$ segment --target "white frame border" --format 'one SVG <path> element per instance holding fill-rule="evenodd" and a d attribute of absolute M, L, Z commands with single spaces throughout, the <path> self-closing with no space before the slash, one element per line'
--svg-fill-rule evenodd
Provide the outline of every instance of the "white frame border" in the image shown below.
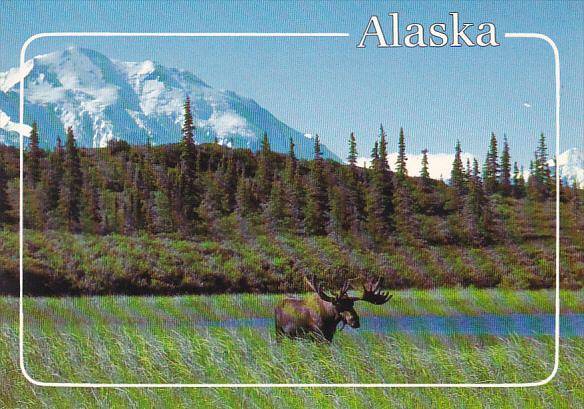
<path fill-rule="evenodd" d="M 555 298 L 555 342 L 554 367 L 549 376 L 539 381 L 520 383 L 414 383 L 389 384 L 381 383 L 364 384 L 356 383 L 317 383 L 297 384 L 251 383 L 171 384 L 149 383 L 68 383 L 39 381 L 31 377 L 27 372 L 24 361 L 23 256 L 23 198 L 24 134 L 19 132 L 20 140 L 19 227 L 19 267 L 20 271 L 19 320 L 19 364 L 22 375 L 33 385 L 44 387 L 103 388 L 357 388 L 496 388 L 535 387 L 547 384 L 555 377 L 559 368 L 560 328 L 560 264 L 559 260 L 560 250 L 560 180 L 556 172 L 556 256 L 555 265 L 556 269 Z M 29 45 L 37 39 L 52 37 L 349 37 L 350 33 L 254 33 L 250 32 L 232 33 L 134 33 L 112 32 L 57 32 L 53 33 L 38 33 L 28 38 L 23 44 L 20 54 L 20 73 L 24 73 L 25 53 Z M 559 156 L 560 130 L 560 66 L 559 53 L 555 42 L 545 34 L 535 33 L 505 33 L 504 38 L 531 38 L 543 40 L 553 49 L 555 68 L 555 85 L 556 157 Z M 20 124 L 24 124 L 24 79 L 21 75 L 20 84 L 20 98 L 19 102 Z"/>

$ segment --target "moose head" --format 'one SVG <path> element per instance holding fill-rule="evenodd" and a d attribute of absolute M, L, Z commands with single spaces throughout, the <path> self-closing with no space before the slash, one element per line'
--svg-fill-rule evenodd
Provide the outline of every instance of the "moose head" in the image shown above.
<path fill-rule="evenodd" d="M 360 297 L 350 296 L 348 292 L 350 288 L 350 281 L 345 281 L 339 290 L 334 292 L 326 291 L 321 284 L 313 276 L 310 280 L 305 277 L 306 284 L 315 294 L 310 298 L 302 300 L 288 298 L 282 301 L 275 309 L 276 331 L 277 335 L 284 335 L 294 338 L 309 335 L 315 336 L 331 341 L 340 322 L 353 328 L 360 328 L 359 316 L 353 307 L 356 301 L 364 301 L 381 306 L 393 297 L 386 292 L 381 291 L 382 280 L 370 281 L 362 285 L 362 293 Z"/>

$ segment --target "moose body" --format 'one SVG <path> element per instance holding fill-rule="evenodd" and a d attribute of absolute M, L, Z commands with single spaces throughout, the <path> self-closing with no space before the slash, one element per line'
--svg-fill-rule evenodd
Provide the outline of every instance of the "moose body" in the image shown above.
<path fill-rule="evenodd" d="M 363 286 L 363 297 L 352 297 L 348 295 L 349 285 L 346 281 L 341 290 L 334 296 L 328 295 L 314 280 L 310 281 L 306 280 L 307 284 L 316 293 L 303 300 L 290 298 L 283 300 L 275 309 L 276 336 L 287 336 L 291 338 L 309 338 L 322 339 L 331 342 L 339 324 L 348 325 L 353 328 L 360 328 L 359 317 L 354 309 L 354 302 L 361 300 L 380 305 L 388 301 L 392 296 L 379 290 L 380 280 L 375 284 L 370 283 Z"/>

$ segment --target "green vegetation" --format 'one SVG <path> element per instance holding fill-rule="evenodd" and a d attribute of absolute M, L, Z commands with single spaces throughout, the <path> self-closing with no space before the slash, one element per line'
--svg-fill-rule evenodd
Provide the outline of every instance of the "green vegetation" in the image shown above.
<path fill-rule="evenodd" d="M 292 141 L 288 155 L 273 153 L 266 133 L 259 153 L 213 144 L 195 145 L 190 100 L 185 101 L 181 143 L 161 146 L 132 146 L 122 141 L 112 141 L 106 149 L 77 149 L 72 129 L 67 130 L 65 147 L 59 141 L 54 152 L 40 150 L 38 143 L 40 131 L 35 124 L 26 154 L 24 201 L 26 293 L 33 295 L 98 294 L 157 294 L 301 291 L 302 274 L 316 274 L 333 286 L 348 278 L 383 277 L 390 288 L 469 286 L 534 289 L 551 287 L 554 282 L 555 188 L 549 166 L 545 137 L 541 135 L 527 184 L 517 168 L 511 179 L 511 158 L 507 138 L 499 158 L 496 135 L 492 134 L 482 176 L 477 161 L 463 165 L 461 144 L 457 142 L 450 183 L 429 179 L 427 149 L 421 176 L 407 174 L 406 133 L 400 128 L 395 174 L 387 160 L 390 140 L 382 125 L 367 168 L 358 167 L 355 135 L 349 136 L 349 165 L 323 160 L 318 135 L 314 138 L 314 159 L 297 160 Z M 17 272 L 15 237 L 18 201 L 18 157 L 16 149 L 0 146 L 0 223 L 3 227 L 0 249 L 0 282 L 4 293 L 15 291 Z M 562 288 L 581 288 L 584 283 L 582 193 L 580 188 L 561 186 Z"/>
<path fill-rule="evenodd" d="M 526 337 L 450 336 L 399 333 L 386 335 L 361 330 L 340 332 L 332 345 L 286 340 L 276 343 L 272 328 L 228 327 L 207 327 L 199 321 L 271 316 L 272 307 L 282 295 L 236 295 L 161 297 L 135 297 L 27 298 L 25 305 L 26 328 L 25 353 L 28 372 L 38 380 L 68 382 L 152 382 L 156 383 L 241 382 L 324 382 L 413 382 L 520 382 L 541 380 L 553 368 L 553 338 L 549 336 Z M 20 374 L 17 365 L 17 299 L 0 297 L 0 354 L 0 406 L 5 407 L 125 407 L 133 405 L 140 407 L 328 407 L 355 408 L 452 406 L 453 401 L 460 407 L 526 407 L 571 408 L 584 406 L 584 372 L 581 363 L 584 358 L 584 342 L 578 337 L 562 339 L 560 372 L 550 384 L 536 388 L 490 389 L 274 389 L 262 390 L 204 389 L 158 390 L 154 389 L 106 390 L 40 388 L 31 386 Z M 391 302 L 381 307 L 361 305 L 362 315 L 441 315 L 519 312 L 536 313 L 553 312 L 553 291 L 515 291 L 460 289 L 444 289 L 431 291 L 409 290 L 395 293 Z M 584 309 L 584 292 L 563 291 L 563 311 L 582 313 Z"/>
<path fill-rule="evenodd" d="M 511 198 L 498 198 L 493 201 L 496 211 L 509 227 L 508 234 L 517 239 L 480 246 L 461 246 L 455 243 L 387 243 L 382 247 L 368 247 L 355 237 L 334 235 L 318 236 L 299 235 L 289 231 L 273 231 L 271 227 L 252 217 L 247 222 L 234 214 L 223 218 L 216 223 L 214 236 L 205 236 L 195 239 L 184 238 L 178 233 L 154 234 L 143 232 L 127 235 L 112 233 L 106 235 L 76 234 L 61 230 L 25 230 L 25 279 L 26 293 L 34 295 L 97 294 L 163 294 L 241 292 L 295 292 L 303 290 L 302 276 L 314 274 L 330 286 L 339 286 L 344 279 L 367 276 L 382 276 L 387 287 L 394 289 L 468 286 L 525 289 L 550 288 L 554 283 L 555 263 L 553 205 L 550 201 L 545 207 Z M 581 257 L 584 247 L 584 236 L 569 211 L 570 204 L 562 204 L 562 238 L 560 256 L 562 289 L 581 288 L 584 281 L 584 262 Z M 0 231 L 0 285 L 4 292 L 16 294 L 18 286 L 18 233 L 7 228 Z M 427 224 L 421 223 L 421 230 L 429 229 Z"/>

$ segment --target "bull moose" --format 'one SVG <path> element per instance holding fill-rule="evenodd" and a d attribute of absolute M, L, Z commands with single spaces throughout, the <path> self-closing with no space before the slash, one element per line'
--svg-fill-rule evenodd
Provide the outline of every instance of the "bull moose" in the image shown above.
<path fill-rule="evenodd" d="M 353 307 L 356 301 L 364 301 L 378 305 L 388 302 L 392 296 L 380 289 L 382 280 L 372 281 L 363 284 L 363 292 L 361 297 L 348 296 L 348 291 L 350 287 L 349 281 L 345 281 L 340 290 L 332 295 L 327 294 L 320 283 L 316 282 L 314 278 L 308 280 L 305 276 L 305 281 L 310 289 L 315 293 L 303 300 L 291 298 L 286 298 L 275 307 L 275 324 L 277 337 L 286 336 L 293 338 L 305 337 L 326 340 L 331 342 L 339 323 L 343 322 L 343 329 L 346 324 L 353 328 L 360 328 L 359 317 Z"/>

